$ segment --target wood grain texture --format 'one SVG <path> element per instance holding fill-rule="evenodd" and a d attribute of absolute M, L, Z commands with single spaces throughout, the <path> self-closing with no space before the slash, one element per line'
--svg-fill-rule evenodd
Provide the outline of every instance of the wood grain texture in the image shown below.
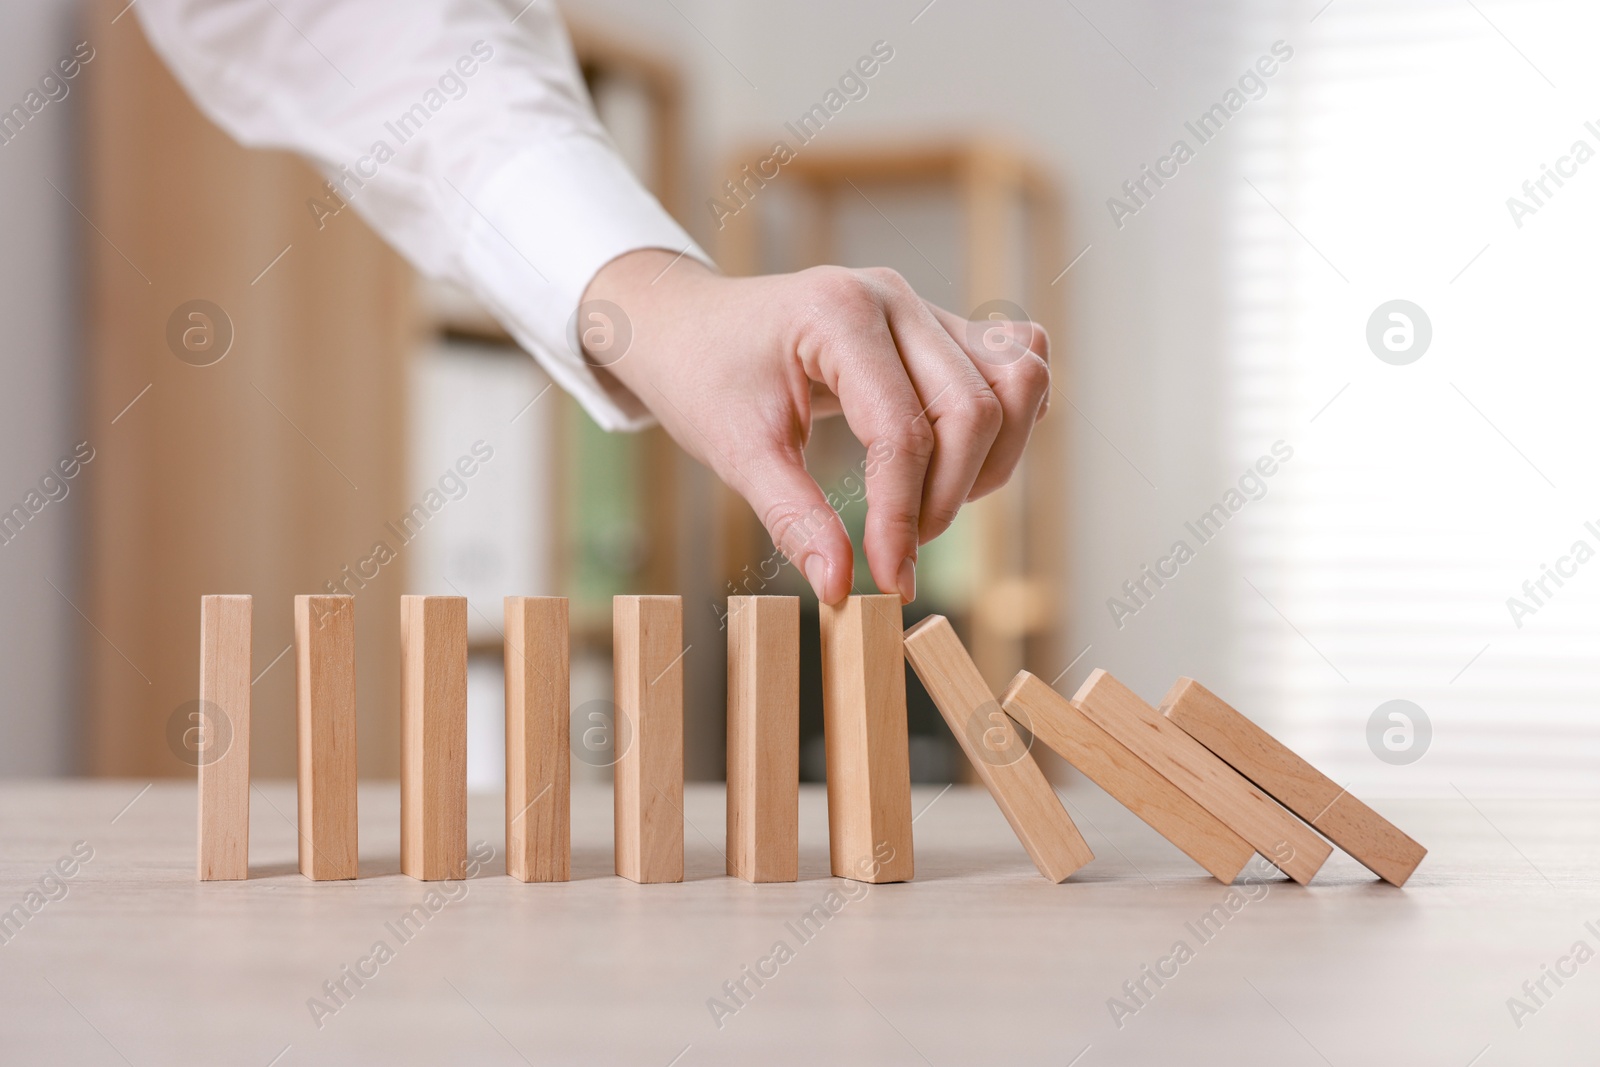
<path fill-rule="evenodd" d="M 896 594 L 851 596 L 839 605 L 820 605 L 821 648 L 831 870 L 834 876 L 875 883 L 909 881 L 914 875 L 901 599 Z"/>
<path fill-rule="evenodd" d="M 798 877 L 799 682 L 800 598 L 789 596 L 733 596 L 728 598 L 727 765 L 727 874 L 755 882 L 795 881 Z"/>
<path fill-rule="evenodd" d="M 1255 853 L 1250 844 L 1094 722 L 1085 713 L 1043 681 L 1025 671 L 1016 676 L 1001 702 L 1006 712 L 1034 734 L 1037 740 L 1057 753 L 1223 883 L 1232 883 Z"/>
<path fill-rule="evenodd" d="M 298 821 L 301 873 L 314 880 L 356 879 L 358 875 L 356 656 L 353 595 L 296 595 L 294 602 L 298 768 Z"/>
<path fill-rule="evenodd" d="M 184 749 L 198 765 L 198 876 L 200 880 L 235 880 L 248 878 L 250 775 L 252 597 L 248 595 L 210 595 L 201 597 L 201 632 L 199 705 L 186 728 Z"/>
<path fill-rule="evenodd" d="M 640 883 L 678 882 L 683 880 L 683 682 L 682 599 L 678 596 L 616 596 L 613 602 L 613 642 L 616 719 L 614 731 L 619 754 L 614 767 L 614 826 L 615 870 L 618 875 Z"/>
<path fill-rule="evenodd" d="M 1060 882 L 1095 858 L 1024 742 L 994 697 L 973 660 L 944 616 L 935 615 L 925 618 L 904 635 L 904 652 L 957 740 L 1042 875 L 1054 882 Z"/>
<path fill-rule="evenodd" d="M 1380 877 L 1397 886 L 1403 886 L 1426 855 L 1427 850 L 1194 679 L 1180 678 L 1162 701 L 1162 714 L 1274 799 L 1291 810 Z"/>
<path fill-rule="evenodd" d="M 1087 716 L 1244 839 L 1267 860 L 1301 884 L 1307 884 L 1332 852 L 1328 843 L 1104 670 L 1097 669 L 1089 676 L 1073 700 Z"/>
<path fill-rule="evenodd" d="M 569 603 L 566 597 L 509 597 L 504 598 L 506 717 L 506 850 L 508 875 L 525 882 L 567 881 L 570 877 L 570 749 Z"/>
<path fill-rule="evenodd" d="M 1600 959 L 1590 959 L 1553 997 L 1517 1032 L 1505 1007 L 1578 939 L 1596 946 L 1600 892 L 1600 798 L 1497 798 L 1459 779 L 1469 799 L 1523 851 L 1512 849 L 1458 795 L 1386 801 L 1380 810 L 1431 848 L 1404 891 L 1395 891 L 1337 850 L 1310 889 L 1255 879 L 1258 861 L 1226 888 L 1076 772 L 1061 792 L 1093 845 L 1088 819 L 1117 846 L 1060 888 L 1040 880 L 980 786 L 913 785 L 916 839 L 918 880 L 900 887 L 829 880 L 823 785 L 801 784 L 801 882 L 757 887 L 722 874 L 723 783 L 687 781 L 684 812 L 711 840 L 687 830 L 685 883 L 655 891 L 610 877 L 611 783 L 573 781 L 574 883 L 528 887 L 499 876 L 496 860 L 411 936 L 429 885 L 370 873 L 398 844 L 398 792 L 389 780 L 361 784 L 362 881 L 311 885 L 295 871 L 296 831 L 268 808 L 293 809 L 293 781 L 256 778 L 250 883 L 193 884 L 194 782 L 158 781 L 113 827 L 106 824 L 146 783 L 75 779 L 0 780 L 0 872 L 9 909 L 76 840 L 94 848 L 63 900 L 49 903 L 0 949 L 0 992 L 11 1005 L 0 1047 L 10 1065 L 123 1064 L 42 978 L 43 974 L 141 1067 L 265 1064 L 293 1039 L 276 1067 L 379 1063 L 378 1067 L 512 1067 L 523 1063 L 445 982 L 446 976 L 539 1066 L 599 1062 L 662 1067 L 694 1038 L 676 1067 L 912 1067 L 926 1064 L 841 978 L 848 978 L 939 1067 L 1064 1067 L 1092 1040 L 1075 1067 L 1328 1067 L 1261 998 L 1263 994 L 1338 1067 L 1462 1067 L 1494 1039 L 1475 1067 L 1583 1067 L 1600 1033 L 1592 998 Z M 496 795 L 470 808 L 469 842 L 498 844 L 503 815 Z M 363 989 L 343 976 L 355 971 L 380 938 L 398 953 Z M 305 1006 L 329 978 L 346 988 L 318 1032 Z M 611 1007 L 661 1019 L 656 1026 L 607 1022 Z M 704 1003 L 711 996 L 737 1010 L 717 1032 Z M 1138 1009 L 1119 1031 L 1107 1013 L 1110 996 Z M 1171 952 L 1179 939 L 1194 953 L 1175 980 Z M 771 976 L 779 938 L 796 954 Z M 1216 909 L 1247 901 L 1217 932 Z M 409 920 L 403 945 L 385 926 Z"/>
<path fill-rule="evenodd" d="M 331 204 L 319 169 L 289 151 L 245 148 L 206 117 L 148 44 L 137 12 L 121 0 L 94 0 L 80 8 L 95 55 L 71 86 L 81 120 L 70 133 L 84 163 L 69 208 L 48 185 L 41 188 L 80 228 L 81 269 L 82 409 L 74 414 L 95 454 L 71 486 L 84 507 L 81 592 L 73 600 L 104 637 L 84 623 L 79 633 L 83 770 L 101 777 L 193 775 L 168 752 L 162 731 L 175 705 L 194 699 L 199 597 L 223 588 L 253 592 L 262 645 L 252 697 L 258 708 L 250 744 L 254 779 L 293 777 L 297 764 L 293 655 L 265 670 L 289 642 L 296 593 L 353 593 L 384 609 L 364 613 L 357 641 L 361 691 L 359 756 L 363 775 L 391 779 L 398 774 L 398 619 L 392 605 L 403 590 L 403 566 L 373 564 L 374 541 L 406 551 L 386 526 L 413 505 L 408 476 L 408 366 L 421 341 L 414 305 L 415 277 L 400 254 L 370 229 L 353 205 L 321 220 L 306 208 L 309 200 Z M 210 367 L 191 366 L 173 324 L 220 341 L 230 322 L 232 350 Z M 187 305 L 200 297 L 223 312 L 195 318 Z M 13 685 L 10 700 L 28 699 Z"/>
<path fill-rule="evenodd" d="M 401 867 L 404 874 L 422 880 L 458 879 L 465 876 L 467 857 L 466 729 L 467 607 L 465 597 L 404 595 L 401 599 L 402 720 L 401 733 Z"/>

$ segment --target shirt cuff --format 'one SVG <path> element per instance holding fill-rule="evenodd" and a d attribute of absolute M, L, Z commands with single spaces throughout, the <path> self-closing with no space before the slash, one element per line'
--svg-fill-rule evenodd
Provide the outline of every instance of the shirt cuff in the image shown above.
<path fill-rule="evenodd" d="M 475 190 L 461 190 L 465 213 L 460 261 L 465 280 L 522 347 L 532 354 L 557 384 L 574 396 L 600 427 L 609 431 L 642 429 L 655 421 L 640 400 L 608 374 L 600 374 L 583 358 L 576 313 L 586 287 L 603 265 L 628 252 L 654 247 L 688 255 L 715 269 L 711 260 L 630 172 L 611 144 L 576 131 L 571 137 L 549 138 L 507 160 Z"/>

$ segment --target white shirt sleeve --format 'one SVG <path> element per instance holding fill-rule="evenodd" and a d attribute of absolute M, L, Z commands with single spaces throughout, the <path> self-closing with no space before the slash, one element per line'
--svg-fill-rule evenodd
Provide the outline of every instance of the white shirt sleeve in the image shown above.
<path fill-rule="evenodd" d="M 142 0 L 134 7 L 154 47 L 207 116 L 245 145 L 296 150 L 320 166 L 337 193 L 422 272 L 460 284 L 484 303 L 514 337 L 606 429 L 636 429 L 651 422 L 646 408 L 608 375 L 598 376 L 582 357 L 574 319 L 582 293 L 601 266 L 628 251 L 657 247 L 711 261 L 631 174 L 593 112 L 553 0 L 381 0 Z"/>

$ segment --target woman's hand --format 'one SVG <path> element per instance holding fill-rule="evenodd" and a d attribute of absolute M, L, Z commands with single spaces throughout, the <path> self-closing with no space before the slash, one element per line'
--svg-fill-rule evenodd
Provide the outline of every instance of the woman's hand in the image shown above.
<path fill-rule="evenodd" d="M 590 351 L 588 356 L 644 402 L 678 443 L 748 501 L 780 550 L 804 573 L 822 602 L 837 603 L 852 591 L 852 546 L 845 530 L 805 467 L 803 451 L 814 418 L 842 412 L 853 433 L 869 450 L 864 551 L 878 589 L 914 599 L 917 549 L 949 527 L 962 504 L 1001 487 L 1016 468 L 1035 423 L 1049 405 L 1048 341 L 1043 329 L 1029 322 L 974 323 L 927 303 L 894 270 L 821 267 L 786 275 L 730 279 L 672 251 L 642 250 L 614 259 L 595 276 L 583 299 L 614 302 L 629 318 L 632 340 L 622 355 Z"/>

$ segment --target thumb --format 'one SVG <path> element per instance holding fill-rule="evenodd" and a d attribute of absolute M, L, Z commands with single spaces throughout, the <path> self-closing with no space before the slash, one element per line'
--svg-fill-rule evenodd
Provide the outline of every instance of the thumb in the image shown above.
<path fill-rule="evenodd" d="M 759 456 L 743 466 L 743 495 L 761 520 L 776 547 L 804 574 L 821 602 L 831 604 L 841 602 L 851 591 L 853 567 L 851 541 L 839 518 L 804 465 L 803 454 L 795 449 L 779 449 Z"/>

